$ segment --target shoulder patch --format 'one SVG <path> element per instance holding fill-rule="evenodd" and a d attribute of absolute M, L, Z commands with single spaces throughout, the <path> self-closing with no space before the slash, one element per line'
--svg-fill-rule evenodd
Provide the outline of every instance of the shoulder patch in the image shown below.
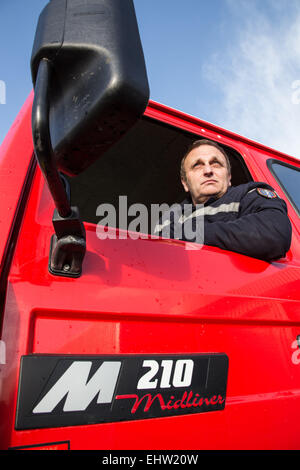
<path fill-rule="evenodd" d="M 276 192 L 265 188 L 256 188 L 257 193 L 264 197 L 272 199 L 273 198 L 277 198 L 278 196 Z"/>

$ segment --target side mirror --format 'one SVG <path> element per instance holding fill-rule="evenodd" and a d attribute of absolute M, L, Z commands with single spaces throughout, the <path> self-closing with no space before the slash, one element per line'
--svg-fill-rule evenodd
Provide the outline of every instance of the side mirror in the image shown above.
<path fill-rule="evenodd" d="M 53 221 L 57 239 L 52 242 L 52 253 L 48 269 L 54 274 L 67 275 L 80 275 L 84 253 L 82 240 L 85 236 L 84 231 L 77 208 L 71 208 L 62 179 L 59 172 L 72 176 L 80 174 L 125 134 L 142 115 L 149 101 L 149 89 L 143 53 L 133 4 L 133 0 L 51 0 L 40 15 L 33 47 L 31 62 L 31 69 L 34 88 L 34 100 L 32 114 L 32 128 L 35 153 L 57 208 Z M 73 245 L 76 237 L 80 240 Z"/>

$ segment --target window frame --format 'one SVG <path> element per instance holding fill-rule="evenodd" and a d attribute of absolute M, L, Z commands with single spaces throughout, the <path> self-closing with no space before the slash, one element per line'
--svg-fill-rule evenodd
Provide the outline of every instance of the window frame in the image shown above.
<path fill-rule="evenodd" d="M 234 142 L 220 142 L 217 138 L 217 136 L 212 133 L 209 135 L 204 135 L 200 132 L 180 126 L 178 123 L 173 123 L 167 122 L 160 117 L 156 117 L 145 115 L 140 120 L 147 124 L 148 123 L 156 125 L 163 129 L 169 130 L 186 137 L 190 140 L 190 145 L 193 141 L 206 138 L 215 142 L 223 148 L 228 154 L 233 168 L 234 161 L 237 163 L 241 173 L 240 177 L 243 178 L 243 182 L 248 181 L 253 181 L 253 177 L 242 153 L 240 149 L 235 148 Z M 100 221 L 94 221 L 85 216 L 85 212 L 80 206 L 79 201 L 71 198 L 72 205 L 78 206 L 84 222 L 91 223 L 97 225 Z M 71 195 L 75 194 L 73 185 L 76 185 L 76 178 L 68 179 Z M 184 199 L 185 195 L 182 188 L 182 196 L 179 201 L 173 200 L 168 204 L 179 202 Z M 135 201 L 136 204 L 140 202 L 144 204 L 148 207 L 148 202 L 140 201 Z M 179 178 L 180 161 L 178 161 L 178 180 Z M 182 151 L 182 156 L 187 149 L 189 145 Z M 118 229 L 120 228 L 117 221 L 116 227 L 111 227 Z M 82 178 L 84 174 L 78 175 L 78 179 Z M 150 235 L 150 230 L 144 235 Z M 160 205 L 167 201 L 159 202 Z M 106 202 L 110 203 L 110 199 Z M 137 232 L 141 234 L 145 232 Z M 170 159 L 170 164 L 173 162 Z M 94 162 L 95 166 L 98 163 Z M 118 215 L 117 220 L 118 222 Z"/>
<path fill-rule="evenodd" d="M 279 177 L 273 167 L 274 163 L 288 168 L 300 172 L 300 168 L 289 163 L 279 160 L 272 158 L 271 158 L 267 160 L 267 166 L 272 175 L 284 193 L 298 216 L 299 218 L 300 216 L 300 210 L 288 190 Z"/>

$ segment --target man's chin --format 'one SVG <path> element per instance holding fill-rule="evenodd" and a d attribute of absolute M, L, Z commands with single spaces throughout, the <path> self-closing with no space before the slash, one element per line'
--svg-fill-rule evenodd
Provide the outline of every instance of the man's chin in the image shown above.
<path fill-rule="evenodd" d="M 217 197 L 219 193 L 219 191 L 213 190 L 213 188 L 209 191 L 210 190 L 203 192 L 202 192 L 201 196 L 206 197 Z"/>

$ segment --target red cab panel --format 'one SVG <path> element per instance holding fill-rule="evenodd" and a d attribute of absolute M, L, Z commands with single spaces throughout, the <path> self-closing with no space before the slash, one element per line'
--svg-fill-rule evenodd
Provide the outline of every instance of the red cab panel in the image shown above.
<path fill-rule="evenodd" d="M 6 347 L 5 363 L 1 364 L 1 447 L 6 449 L 39 446 L 76 449 L 299 449 L 297 423 L 300 418 L 300 353 L 297 339 L 300 335 L 300 268 L 299 218 L 297 212 L 268 168 L 267 161 L 270 157 L 299 168 L 299 162 L 228 132 L 155 103 L 150 103 L 144 117 L 177 133 L 184 131 L 194 136 L 205 136 L 231 148 L 238 153 L 251 178 L 270 183 L 286 201 L 293 226 L 293 236 L 291 248 L 286 257 L 271 263 L 208 246 L 199 247 L 179 241 L 148 237 L 133 239 L 123 230 L 124 237 L 112 237 L 120 231 L 116 228 L 108 228 L 111 237 L 101 241 L 97 236 L 97 224 L 86 221 L 87 249 L 81 277 L 73 278 L 50 275 L 48 268 L 54 206 L 39 167 L 35 172 L 24 210 L 7 280 L 1 341 Z M 134 396 L 119 401 L 125 419 L 110 420 L 110 406 L 104 422 L 84 415 L 89 406 L 101 406 L 101 390 L 87 398 L 78 423 L 74 412 L 74 424 L 65 425 L 63 403 L 68 393 L 75 393 L 75 389 L 63 384 L 63 372 L 51 386 L 51 373 L 39 378 L 48 391 L 61 387 L 61 399 L 54 400 L 51 411 L 44 410 L 43 426 L 18 427 L 18 414 L 26 397 L 20 384 L 23 357 L 45 357 L 69 360 L 71 365 L 80 361 L 93 363 L 99 356 L 105 363 L 130 361 L 129 377 L 139 377 L 134 369 L 136 358 L 141 357 L 153 376 L 144 378 L 149 388 L 142 388 L 141 378 L 131 386 L 136 388 Z M 195 357 L 207 357 L 207 375 L 215 373 L 215 385 L 222 374 L 226 377 L 226 401 L 222 409 L 215 407 L 219 398 L 217 393 L 206 397 L 184 394 L 193 383 L 188 371 Z M 215 354 L 228 358 L 228 370 L 219 372 L 212 365 Z M 83 390 L 92 390 L 92 381 L 100 370 L 92 366 Z M 46 395 L 37 385 L 37 399 L 33 406 L 37 408 Z M 119 374 L 116 389 L 111 390 L 110 404 L 114 400 L 121 380 Z M 29 140 L 28 114 L 24 113 L 24 126 Z M 178 396 L 171 395 L 178 385 Z M 21 137 L 18 133 L 13 137 L 16 141 Z"/>

